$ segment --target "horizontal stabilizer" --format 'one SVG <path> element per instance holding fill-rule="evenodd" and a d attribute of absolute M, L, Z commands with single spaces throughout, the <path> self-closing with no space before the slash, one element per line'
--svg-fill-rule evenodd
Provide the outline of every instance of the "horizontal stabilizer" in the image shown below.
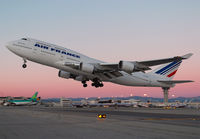
<path fill-rule="evenodd" d="M 172 84 L 183 83 L 193 82 L 195 81 L 189 80 L 161 80 L 159 81 L 158 79 L 158 82 L 160 82 L 168 84 Z"/>

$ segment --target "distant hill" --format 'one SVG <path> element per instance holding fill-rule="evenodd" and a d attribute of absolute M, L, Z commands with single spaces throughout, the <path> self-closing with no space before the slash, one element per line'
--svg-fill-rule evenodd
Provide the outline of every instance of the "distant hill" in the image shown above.
<path fill-rule="evenodd" d="M 152 102 L 163 102 L 163 98 L 146 97 L 139 96 L 135 96 L 131 97 L 119 97 L 111 98 L 113 97 L 108 97 L 100 98 L 104 100 L 113 99 L 117 99 L 115 100 L 121 99 L 119 100 L 132 99 L 141 100 L 143 102 L 151 101 Z M 178 101 L 183 102 L 187 101 L 187 102 L 191 101 L 192 102 L 200 102 L 200 96 L 196 96 L 198 97 L 181 97 L 173 98 L 169 99 L 169 102 L 173 102 Z M 46 99 L 42 99 L 42 102 L 59 102 L 60 100 L 60 98 L 50 98 Z M 74 101 L 80 101 L 86 98 L 68 98 Z M 90 97 L 92 98 L 88 98 L 88 100 L 94 100 L 99 98 L 96 97 Z"/>

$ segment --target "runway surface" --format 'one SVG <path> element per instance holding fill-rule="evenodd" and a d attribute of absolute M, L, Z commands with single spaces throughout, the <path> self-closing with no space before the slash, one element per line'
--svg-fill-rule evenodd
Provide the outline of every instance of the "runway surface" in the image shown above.
<path fill-rule="evenodd" d="M 142 108 L 138 109 L 130 108 L 121 108 L 117 109 L 111 108 L 67 108 L 33 107 L 6 107 L 0 106 L 0 139 L 23 139 L 27 138 L 32 139 L 42 139 L 46 138 L 51 139 L 74 139 L 89 139 L 123 139 L 121 138 L 131 139 L 135 138 L 140 139 L 168 139 L 166 138 L 195 139 L 200 138 L 200 111 L 191 109 L 182 109 L 170 110 L 156 109 Z M 106 114 L 108 118 L 104 119 L 98 119 L 96 114 Z"/>

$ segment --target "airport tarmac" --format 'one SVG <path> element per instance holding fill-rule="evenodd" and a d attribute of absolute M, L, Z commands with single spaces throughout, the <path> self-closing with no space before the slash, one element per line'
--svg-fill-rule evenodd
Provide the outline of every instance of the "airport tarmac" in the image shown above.
<path fill-rule="evenodd" d="M 15 138 L 19 139 L 23 139 L 27 138 L 31 139 L 42 139 L 46 138 L 51 139 L 74 139 L 91 139 L 123 139 L 121 138 L 131 139 L 135 138 L 140 139 L 159 139 L 176 138 L 185 139 L 192 138 L 196 139 L 200 137 L 200 110 L 192 109 L 181 109 L 169 110 L 146 108 L 76 108 L 64 108 L 44 107 L 40 106 L 32 107 L 6 107 L 0 106 L 0 139 L 11 139 Z M 107 114 L 107 119 L 98 119 L 96 114 Z"/>

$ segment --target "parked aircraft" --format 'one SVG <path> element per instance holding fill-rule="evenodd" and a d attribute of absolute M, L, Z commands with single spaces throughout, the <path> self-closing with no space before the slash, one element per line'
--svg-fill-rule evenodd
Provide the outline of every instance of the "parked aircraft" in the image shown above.
<path fill-rule="evenodd" d="M 23 99 L 17 100 L 18 99 L 13 99 L 7 100 L 4 104 L 4 106 L 10 106 L 8 105 L 17 106 L 21 105 L 19 106 L 24 105 L 34 105 L 38 103 L 39 99 L 38 96 L 37 98 L 38 93 L 37 91 L 31 98 L 22 100 Z"/>

